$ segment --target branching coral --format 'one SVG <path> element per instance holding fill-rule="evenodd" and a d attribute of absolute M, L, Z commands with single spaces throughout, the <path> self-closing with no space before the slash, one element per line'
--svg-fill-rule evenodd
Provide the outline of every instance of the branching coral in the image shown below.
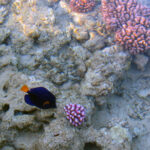
<path fill-rule="evenodd" d="M 82 124 L 85 118 L 85 110 L 83 106 L 79 104 L 69 104 L 65 106 L 64 109 L 66 113 L 67 118 L 70 122 L 71 124 L 77 127 L 78 126 Z"/>
<path fill-rule="evenodd" d="M 108 29 L 116 32 L 115 35 L 116 42 L 121 45 L 126 49 L 132 54 L 136 54 L 140 52 L 144 52 L 150 48 L 150 8 L 145 7 L 140 4 L 138 4 L 136 0 L 102 0 L 102 7 L 101 7 L 103 18 L 106 23 Z"/>

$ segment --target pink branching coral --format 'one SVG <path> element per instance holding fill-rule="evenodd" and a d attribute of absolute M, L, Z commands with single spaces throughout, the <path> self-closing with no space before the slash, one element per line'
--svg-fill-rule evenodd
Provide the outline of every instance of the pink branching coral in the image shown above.
<path fill-rule="evenodd" d="M 82 105 L 78 104 L 67 104 L 64 108 L 66 115 L 67 119 L 71 122 L 70 123 L 76 127 L 82 124 L 85 118 L 85 109 Z"/>
<path fill-rule="evenodd" d="M 94 8 L 95 4 L 95 0 L 71 0 L 70 3 L 70 7 L 71 7 L 73 11 L 81 13 L 89 12 L 90 11 Z"/>
<path fill-rule="evenodd" d="M 128 49 L 131 54 L 135 54 L 146 51 L 146 50 L 150 49 L 150 29 L 148 29 L 144 26 L 142 26 L 138 24 L 139 25 L 132 26 L 134 25 L 127 26 L 129 25 L 124 25 L 123 28 L 122 28 L 118 30 L 117 31 L 115 35 L 116 41 L 119 44 L 123 45 L 126 48 L 124 49 Z"/>
<path fill-rule="evenodd" d="M 102 7 L 101 7 L 103 18 L 106 23 L 108 29 L 116 32 L 115 35 L 116 42 L 121 45 L 126 49 L 128 49 L 131 54 L 136 54 L 140 52 L 143 52 L 149 49 L 150 49 L 150 8 L 145 7 L 140 4 L 138 4 L 136 0 L 102 0 Z"/>

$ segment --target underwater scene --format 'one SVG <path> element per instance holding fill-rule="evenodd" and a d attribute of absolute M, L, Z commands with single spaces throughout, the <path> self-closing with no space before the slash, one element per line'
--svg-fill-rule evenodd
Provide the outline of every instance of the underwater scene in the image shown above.
<path fill-rule="evenodd" d="M 0 0 L 0 150 L 150 150 L 150 0 Z"/>

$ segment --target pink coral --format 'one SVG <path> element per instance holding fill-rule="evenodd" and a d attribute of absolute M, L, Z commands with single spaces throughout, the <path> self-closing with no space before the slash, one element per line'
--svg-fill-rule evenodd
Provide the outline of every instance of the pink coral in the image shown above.
<path fill-rule="evenodd" d="M 85 109 L 82 105 L 78 104 L 67 104 L 64 108 L 66 115 L 67 119 L 69 120 L 71 124 L 77 127 L 78 126 L 82 124 L 85 118 Z"/>
<path fill-rule="evenodd" d="M 146 50 L 150 49 L 150 29 L 147 29 L 146 27 L 139 24 L 134 26 L 132 25 L 124 25 L 123 28 L 122 28 L 118 30 L 117 31 L 115 35 L 116 42 L 119 44 L 124 46 L 126 50 L 127 48 L 131 54 L 137 54 L 137 53 L 146 51 Z"/>
<path fill-rule="evenodd" d="M 102 7 L 101 7 L 103 18 L 106 23 L 107 27 L 107 29 L 114 31 L 115 31 L 115 38 L 117 43 L 121 45 L 126 49 L 132 54 L 136 54 L 140 52 L 143 52 L 149 49 L 150 49 L 150 9 L 140 4 L 138 4 L 136 0 L 102 0 Z"/>
<path fill-rule="evenodd" d="M 89 12 L 90 11 L 94 8 L 95 4 L 95 0 L 71 0 L 70 3 L 70 7 L 71 7 L 73 11 L 81 13 Z"/>

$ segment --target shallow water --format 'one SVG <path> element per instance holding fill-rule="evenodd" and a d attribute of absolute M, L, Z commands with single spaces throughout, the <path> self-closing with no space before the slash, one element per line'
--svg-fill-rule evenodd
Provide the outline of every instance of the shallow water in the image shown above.
<path fill-rule="evenodd" d="M 150 86 L 149 51 L 133 56 L 126 50 L 120 46 L 116 45 L 114 38 L 115 33 L 107 29 L 106 24 L 102 19 L 102 14 L 99 8 L 102 2 L 97 0 L 97 4 L 92 11 L 85 13 L 76 13 L 70 9 L 69 1 L 45 0 L 13 0 L 0 0 L 0 95 L 0 149 L 5 150 L 102 150 L 148 150 L 150 145 L 149 139 L 150 128 L 149 124 L 150 116 Z M 24 94 L 19 89 L 26 83 L 30 88 L 41 86 L 45 87 L 55 94 L 57 101 L 57 109 L 53 109 L 43 110 L 26 104 L 24 100 Z M 86 118 L 82 125 L 76 128 L 70 124 L 66 117 L 63 109 L 65 105 L 72 103 L 78 103 L 84 106 L 86 110 Z M 139 0 L 148 7 L 150 7 L 150 0 Z"/>

